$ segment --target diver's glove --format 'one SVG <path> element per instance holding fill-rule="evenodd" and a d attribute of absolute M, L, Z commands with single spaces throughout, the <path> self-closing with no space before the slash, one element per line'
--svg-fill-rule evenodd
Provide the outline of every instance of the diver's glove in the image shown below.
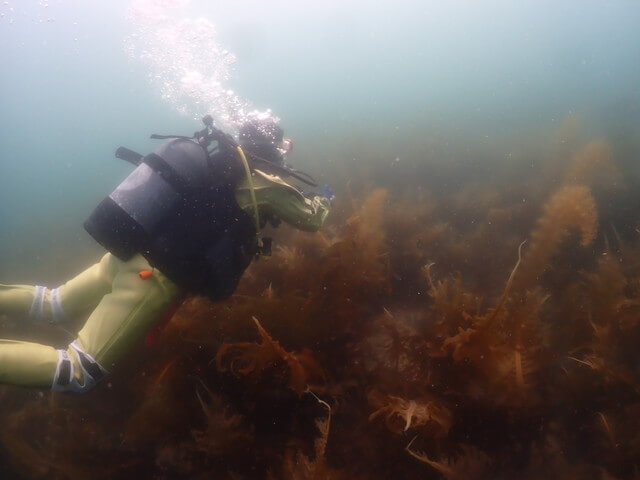
<path fill-rule="evenodd" d="M 333 190 L 329 184 L 324 184 L 320 192 L 319 193 L 323 196 L 327 198 L 330 202 L 333 202 L 335 198 L 335 194 Z"/>

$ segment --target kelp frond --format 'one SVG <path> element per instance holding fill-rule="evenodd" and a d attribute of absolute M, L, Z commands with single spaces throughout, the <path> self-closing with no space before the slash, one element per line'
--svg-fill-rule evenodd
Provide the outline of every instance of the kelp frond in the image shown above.
<path fill-rule="evenodd" d="M 307 389 L 309 379 L 313 377 L 317 378 L 322 376 L 322 371 L 308 350 L 304 350 L 299 353 L 288 352 L 266 332 L 256 317 L 252 317 L 260 335 L 261 343 L 247 342 L 242 342 L 230 344 L 223 344 L 219 349 L 216 355 L 215 360 L 218 370 L 223 371 L 229 370 L 236 375 L 243 376 L 264 371 L 265 369 L 272 368 L 280 361 L 284 362 L 288 368 L 288 384 L 294 391 L 300 395 Z"/>
<path fill-rule="evenodd" d="M 419 461 L 428 465 L 437 471 L 447 480 L 480 480 L 486 478 L 488 471 L 490 460 L 487 455 L 475 448 L 464 445 L 461 446 L 462 453 L 458 455 L 456 459 L 452 461 L 444 461 L 440 462 L 430 459 L 424 452 L 417 452 L 412 449 L 412 445 L 418 436 L 415 436 L 405 448 L 408 454 Z"/>

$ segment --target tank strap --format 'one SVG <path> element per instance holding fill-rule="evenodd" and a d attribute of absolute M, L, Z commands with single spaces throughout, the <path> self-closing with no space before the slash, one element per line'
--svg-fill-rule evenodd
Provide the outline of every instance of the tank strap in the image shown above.
<path fill-rule="evenodd" d="M 180 135 L 165 135 L 153 134 L 149 137 L 152 139 L 159 139 L 163 140 L 168 139 L 180 139 L 193 140 L 194 138 L 193 136 L 191 137 Z"/>
<path fill-rule="evenodd" d="M 163 179 L 176 188 L 183 194 L 189 191 L 189 186 L 185 180 L 177 174 L 173 168 L 167 163 L 165 159 L 154 153 L 146 155 L 142 161 L 159 174 Z"/>
<path fill-rule="evenodd" d="M 144 156 L 140 154 L 125 147 L 120 146 L 116 151 L 115 154 L 116 157 L 124 160 L 129 162 L 136 166 L 140 164 Z"/>

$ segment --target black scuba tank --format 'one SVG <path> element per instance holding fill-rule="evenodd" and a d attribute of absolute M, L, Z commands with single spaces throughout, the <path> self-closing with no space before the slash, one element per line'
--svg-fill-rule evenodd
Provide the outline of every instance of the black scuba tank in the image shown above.
<path fill-rule="evenodd" d="M 188 139 L 171 139 L 153 153 L 145 156 L 135 170 L 107 197 L 97 206 L 84 225 L 89 234 L 115 256 L 125 261 L 137 253 L 141 254 L 156 268 L 181 287 L 192 293 L 205 295 L 217 300 L 228 297 L 234 290 L 242 274 L 256 253 L 256 230 L 249 215 L 240 208 L 235 200 L 234 191 L 239 180 L 238 173 L 231 175 L 227 172 L 240 171 L 233 168 L 233 159 L 226 155 L 209 156 L 202 146 Z"/>

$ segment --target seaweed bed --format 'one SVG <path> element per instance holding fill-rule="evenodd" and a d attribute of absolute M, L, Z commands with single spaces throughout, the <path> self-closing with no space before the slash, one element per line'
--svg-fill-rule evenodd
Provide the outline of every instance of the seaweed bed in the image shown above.
<path fill-rule="evenodd" d="M 328 226 L 318 235 L 279 229 L 273 259 L 254 262 L 231 299 L 216 305 L 202 298 L 190 298 L 167 325 L 154 345 L 139 349 L 90 395 L 76 396 L 0 387 L 0 473 L 3 478 L 94 479 L 125 478 L 183 479 L 484 479 L 608 479 L 639 478 L 640 459 L 640 248 L 639 235 L 631 209 L 632 183 L 623 166 L 629 152 L 603 140 L 581 138 L 570 120 L 544 147 L 520 156 L 537 158 L 527 169 L 510 170 L 497 161 L 486 172 L 440 190 L 416 183 L 418 178 L 436 178 L 438 167 L 417 161 L 402 170 L 343 161 L 335 177 L 352 179 L 338 187 L 339 197 Z M 465 163 L 447 167 L 453 176 Z"/>

